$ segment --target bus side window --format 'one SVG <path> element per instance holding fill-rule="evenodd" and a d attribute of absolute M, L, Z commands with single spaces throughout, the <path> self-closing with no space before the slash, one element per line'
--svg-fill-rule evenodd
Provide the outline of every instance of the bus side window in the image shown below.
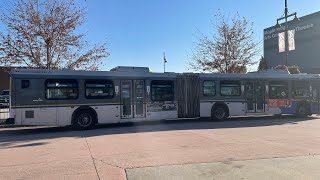
<path fill-rule="evenodd" d="M 240 81 L 226 80 L 225 80 L 220 82 L 220 95 L 223 96 L 241 96 L 241 83 Z"/>
<path fill-rule="evenodd" d="M 114 97 L 114 88 L 113 81 L 107 80 L 87 80 L 85 83 L 85 94 L 86 98 L 91 99 L 110 99 Z"/>
<path fill-rule="evenodd" d="M 294 97 L 299 98 L 305 98 L 310 97 L 310 86 L 308 82 L 306 82 L 300 81 L 302 82 L 297 81 L 295 83 L 294 81 L 294 85 L 293 88 L 294 86 L 293 93 Z"/>
<path fill-rule="evenodd" d="M 286 81 L 273 81 L 269 83 L 269 98 L 272 99 L 285 99 L 289 97 L 288 94 L 288 82 Z"/>
<path fill-rule="evenodd" d="M 76 80 L 47 80 L 46 83 L 46 98 L 49 100 L 58 100 L 73 99 L 77 99 L 78 97 L 78 84 Z"/>
<path fill-rule="evenodd" d="M 30 80 L 21 80 L 21 89 L 25 89 L 30 87 Z"/>
<path fill-rule="evenodd" d="M 161 80 L 153 80 L 151 83 L 151 100 L 154 101 L 173 101 L 174 99 L 174 85 L 173 81 Z"/>
<path fill-rule="evenodd" d="M 215 96 L 216 94 L 216 90 L 215 81 L 209 81 L 207 80 L 203 82 L 203 96 Z"/>

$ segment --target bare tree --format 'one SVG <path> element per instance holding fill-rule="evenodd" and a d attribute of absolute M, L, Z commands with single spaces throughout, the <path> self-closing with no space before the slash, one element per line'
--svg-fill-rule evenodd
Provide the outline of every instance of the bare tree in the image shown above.
<path fill-rule="evenodd" d="M 105 43 L 98 45 L 89 46 L 88 42 L 84 40 L 86 33 L 78 33 L 78 27 L 82 25 L 86 14 L 84 8 L 75 5 L 75 0 L 16 0 L 8 7 L 1 6 L 1 10 L 0 19 L 7 29 L 2 34 L 0 31 L 0 64 L 11 65 L 21 65 L 31 67 L 50 69 L 57 69 L 66 68 L 75 69 L 98 70 L 102 63 L 101 60 L 109 56 Z"/>
<path fill-rule="evenodd" d="M 247 66 L 255 64 L 252 60 L 254 56 L 258 53 L 257 47 L 258 43 L 255 42 L 254 38 L 253 27 L 253 23 L 248 22 L 245 17 L 240 17 L 238 13 L 230 20 L 221 14 L 219 13 L 215 16 L 217 21 L 214 26 L 216 31 L 210 36 L 199 33 L 198 42 L 196 43 L 195 52 L 189 65 L 190 65 L 191 69 L 198 71 L 203 71 L 225 73 L 245 73 Z"/>

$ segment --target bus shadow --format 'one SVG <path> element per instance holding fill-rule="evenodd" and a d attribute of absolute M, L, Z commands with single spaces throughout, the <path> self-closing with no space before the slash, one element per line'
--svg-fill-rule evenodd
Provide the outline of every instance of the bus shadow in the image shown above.
<path fill-rule="evenodd" d="M 163 131 L 186 130 L 193 130 L 216 129 L 243 128 L 252 127 L 274 126 L 278 125 L 293 124 L 297 124 L 304 121 L 316 120 L 318 117 L 297 117 L 293 115 L 285 115 L 283 116 L 275 116 L 253 117 L 235 117 L 227 119 L 223 121 L 214 121 L 208 118 L 199 118 L 179 120 L 169 120 L 147 122 L 129 123 L 116 124 L 106 125 L 99 125 L 96 129 L 97 134 L 101 129 L 104 133 L 104 135 L 120 134 L 135 133 L 152 132 Z M 94 135 L 96 131 L 85 131 L 85 135 Z"/>
<path fill-rule="evenodd" d="M 214 121 L 204 118 L 188 119 L 173 121 L 155 121 L 149 122 L 127 123 L 103 125 L 98 125 L 95 129 L 84 131 L 76 131 L 72 130 L 68 127 L 42 127 L 12 128 L 4 128 L 0 129 L 0 149 L 6 148 L 39 146 L 42 145 L 47 144 L 47 142 L 37 143 L 30 143 L 30 141 L 41 140 L 47 140 L 68 137 L 74 138 L 91 137 L 107 135 L 124 134 L 167 131 L 186 130 L 222 129 L 237 128 L 258 127 L 294 124 L 298 124 L 299 122 L 317 120 L 317 117 L 297 117 L 290 115 L 284 115 L 282 116 L 246 117 L 236 117 L 228 119 L 224 121 Z M 27 145 L 19 145 L 19 143 L 24 143 Z M 29 142 L 31 146 L 27 146 Z"/>

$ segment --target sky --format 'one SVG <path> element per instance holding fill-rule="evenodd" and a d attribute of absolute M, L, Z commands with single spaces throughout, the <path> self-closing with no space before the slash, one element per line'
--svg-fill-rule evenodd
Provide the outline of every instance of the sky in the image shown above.
<path fill-rule="evenodd" d="M 106 41 L 108 45 L 109 57 L 103 60 L 104 64 L 103 70 L 109 70 L 114 67 L 119 66 L 140 66 L 149 67 L 156 72 L 163 72 L 163 52 L 165 52 L 168 63 L 166 65 L 166 71 L 173 72 L 191 72 L 188 67 L 188 63 L 191 59 L 194 44 L 197 40 L 196 36 L 198 31 L 208 35 L 214 31 L 211 21 L 214 21 L 214 14 L 219 11 L 228 16 L 237 12 L 254 23 L 254 29 L 256 41 L 260 42 L 259 48 L 262 50 L 256 59 L 257 61 L 263 53 L 263 29 L 276 25 L 276 19 L 282 16 L 284 12 L 284 0 L 187 0 L 82 0 L 76 0 L 80 6 L 85 6 L 87 10 L 87 15 L 85 24 L 79 29 L 87 32 L 87 40 L 93 44 Z M 289 8 L 290 13 L 297 12 L 300 17 L 320 10 L 320 0 L 288 0 Z M 255 70 L 256 67 L 252 67 L 248 70 Z"/>

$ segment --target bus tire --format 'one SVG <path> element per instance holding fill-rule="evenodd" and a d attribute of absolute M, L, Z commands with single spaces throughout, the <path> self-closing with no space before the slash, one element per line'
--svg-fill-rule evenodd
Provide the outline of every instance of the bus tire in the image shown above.
<path fill-rule="evenodd" d="M 297 108 L 297 110 L 296 115 L 305 117 L 306 116 L 310 115 L 310 110 L 307 104 L 299 104 Z"/>
<path fill-rule="evenodd" d="M 212 109 L 212 114 L 211 112 L 212 116 L 211 114 L 213 120 L 220 121 L 224 120 L 229 116 L 228 107 L 227 109 L 226 105 L 218 104 L 220 105 L 215 105 Z"/>
<path fill-rule="evenodd" d="M 85 130 L 92 129 L 94 127 L 96 120 L 96 115 L 95 117 L 94 113 L 89 110 L 79 110 L 75 115 L 73 121 L 73 127 L 78 130 Z"/>

